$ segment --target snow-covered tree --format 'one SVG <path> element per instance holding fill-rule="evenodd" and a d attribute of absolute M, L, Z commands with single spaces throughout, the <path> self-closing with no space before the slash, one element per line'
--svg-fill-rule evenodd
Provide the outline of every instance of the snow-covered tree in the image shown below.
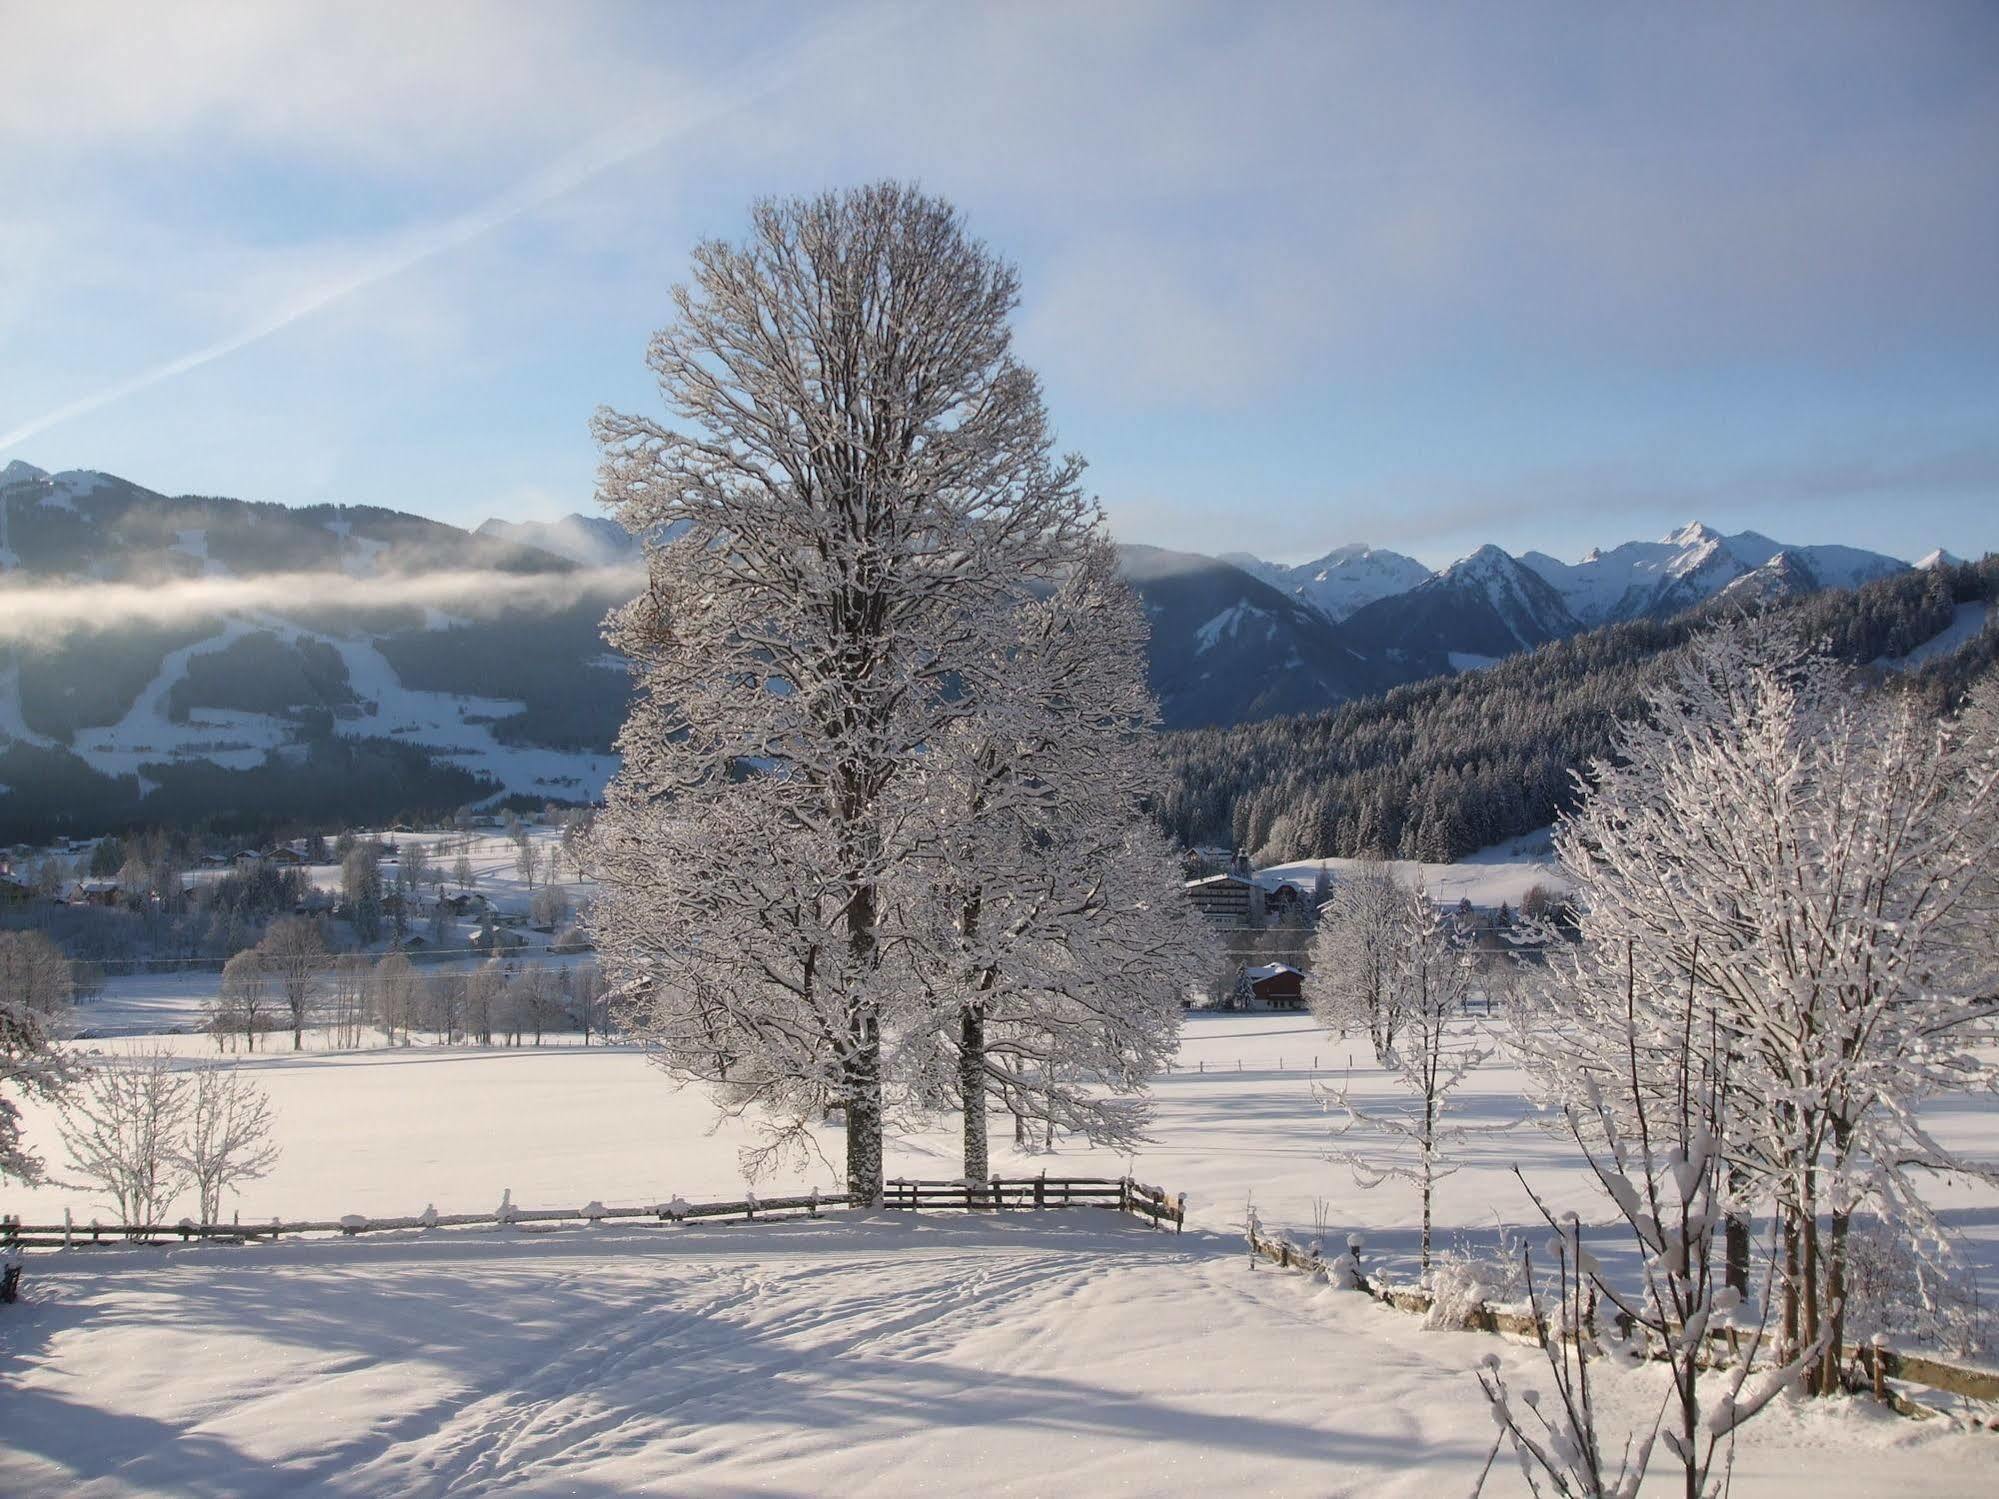
<path fill-rule="evenodd" d="M 464 1025 L 467 1036 L 482 1045 L 491 1046 L 505 979 L 498 959 L 489 959 L 466 976 L 464 996 Z"/>
<path fill-rule="evenodd" d="M 216 994 L 208 1003 L 209 1029 L 216 1035 L 219 1049 L 223 1036 L 234 1034 L 242 1036 L 245 1050 L 255 1050 L 257 1036 L 270 1028 L 271 982 L 261 953 L 254 948 L 235 953 L 224 965 Z"/>
<path fill-rule="evenodd" d="M 584 1045 L 589 1046 L 593 1034 L 602 1035 L 607 1021 L 607 990 L 601 970 L 595 962 L 578 965 L 573 974 L 571 1001 L 574 1016 L 582 1031 Z"/>
<path fill-rule="evenodd" d="M 1395 982 L 1411 913 L 1405 896 L 1381 860 L 1365 860 L 1340 879 L 1323 898 L 1309 952 L 1308 1004 L 1318 1022 L 1335 1035 L 1366 1033 L 1378 1059 L 1386 1066 L 1400 1028 L 1403 993 Z"/>
<path fill-rule="evenodd" d="M 1335 1139 L 1356 1128 L 1388 1138 L 1385 1146 L 1361 1149 L 1337 1146 L 1333 1158 L 1346 1164 L 1363 1187 L 1374 1187 L 1393 1177 L 1416 1185 L 1421 1203 L 1420 1263 L 1426 1273 L 1430 1266 L 1434 1183 L 1457 1170 L 1451 1150 L 1469 1138 L 1472 1129 L 1447 1122 L 1453 1092 L 1491 1052 L 1467 1028 L 1464 1002 L 1475 972 L 1455 924 L 1440 916 L 1422 888 L 1404 889 L 1391 884 L 1392 899 L 1381 914 L 1378 934 L 1381 956 L 1380 982 L 1375 994 L 1376 1013 L 1396 1016 L 1394 1034 L 1380 1060 L 1394 1082 L 1410 1096 L 1409 1107 L 1393 1111 L 1364 1110 L 1352 1102 L 1348 1088 L 1317 1088 L 1325 1105 L 1347 1115 Z"/>
<path fill-rule="evenodd" d="M 379 858 L 379 845 L 356 843 L 343 858 L 343 892 L 349 916 L 357 935 L 363 943 L 373 942 L 380 936 L 385 908 Z"/>
<path fill-rule="evenodd" d="M 222 1194 L 244 1182 L 264 1177 L 275 1163 L 280 1152 L 271 1137 L 274 1120 L 266 1094 L 251 1076 L 232 1064 L 208 1063 L 179 1078 L 185 1090 L 184 1122 L 169 1148 L 175 1164 L 198 1194 L 200 1223 L 219 1223 Z"/>
<path fill-rule="evenodd" d="M 366 1018 L 370 963 L 364 954 L 342 953 L 332 962 L 332 987 L 329 1008 L 329 1018 L 333 1027 L 336 1046 L 358 1047 Z"/>
<path fill-rule="evenodd" d="M 316 1019 L 315 1007 L 323 987 L 330 961 L 319 922 L 310 918 L 293 916 L 274 921 L 257 947 L 265 975 L 275 984 L 279 997 L 290 1019 L 295 1051 L 301 1049 L 303 1030 Z"/>
<path fill-rule="evenodd" d="M 1731 1058 L 1717 1033 L 1687 1028 L 1671 1039 L 1647 1035 L 1638 996 L 1635 959 L 1627 952 L 1625 1011 L 1606 1056 L 1621 1042 L 1626 1064 L 1622 1088 L 1607 1093 L 1591 1079 L 1564 1111 L 1563 1123 L 1637 1248 L 1637 1271 L 1610 1272 L 1585 1242 L 1576 1214 L 1555 1215 L 1529 1183 L 1528 1190 L 1554 1234 L 1538 1277 L 1530 1249 L 1522 1257 L 1538 1342 L 1552 1376 L 1555 1398 L 1509 1387 L 1495 1357 L 1485 1359 L 1478 1375 L 1504 1439 L 1511 1441 L 1533 1488 L 1538 1471 L 1558 1494 L 1636 1496 L 1663 1442 L 1679 1469 L 1686 1499 L 1710 1499 L 1726 1491 L 1732 1437 L 1813 1361 L 1815 1346 L 1795 1352 L 1788 1367 L 1757 1369 L 1768 1331 L 1767 1295 L 1760 1312 L 1724 1279 L 1717 1261 Z M 1635 1364 L 1664 1361 L 1672 1384 L 1667 1400 L 1631 1428 L 1620 1448 L 1607 1440 L 1591 1369 L 1609 1363 Z M 1735 1341 L 1732 1368 L 1718 1369 L 1711 1338 L 1726 1329 Z M 1553 1275 L 1554 1305 L 1543 1304 L 1549 1275 Z M 1702 1396 L 1716 1382 L 1720 1396 Z"/>
<path fill-rule="evenodd" d="M 60 950 L 41 933 L 0 931 L 0 1180 L 34 1184 L 44 1177 L 43 1162 L 22 1143 L 18 1096 L 55 1100 L 77 1075 L 76 1067 L 58 1045 L 67 1018 L 71 994 L 70 967 Z"/>
<path fill-rule="evenodd" d="M 189 1181 L 179 1147 L 188 1108 L 187 1079 L 177 1071 L 173 1057 L 164 1051 L 150 1051 L 101 1061 L 67 1095 L 57 1127 L 73 1172 L 111 1196 L 123 1224 L 156 1224 Z"/>
<path fill-rule="evenodd" d="M 1653 694 L 1647 715 L 1619 731 L 1616 758 L 1590 767 L 1581 808 L 1557 830 L 1556 849 L 1577 890 L 1581 943 L 1553 957 L 1522 1035 L 1522 1053 L 1548 1097 L 1574 1104 L 1592 1086 L 1632 1117 L 1638 1092 L 1663 1095 L 1676 1085 L 1668 1060 L 1686 1032 L 1713 1033 L 1728 1065 L 1729 1119 L 1718 1133 L 1733 1210 L 1774 1201 L 1782 1228 L 1780 1353 L 1822 1349 L 1810 1383 L 1821 1392 L 1835 1386 L 1844 1316 L 1847 1244 L 1855 1211 L 1873 1211 L 1934 1243 L 1943 1237 L 1920 1192 L 1926 1171 L 1993 1172 L 1952 1154 L 1922 1128 L 1915 1106 L 1941 1091 L 1991 1087 L 1999 1078 L 1988 1048 L 1999 1037 L 1991 911 L 1976 894 L 1999 846 L 1999 744 L 1924 717 L 1908 698 L 1857 696 L 1829 662 L 1779 635 L 1734 626 L 1711 634 L 1675 680 Z M 1639 1066 L 1627 1082 L 1623 1015 L 1633 993 Z"/>
<path fill-rule="evenodd" d="M 453 864 L 452 881 L 463 891 L 470 891 L 477 882 L 468 853 L 461 852 L 457 856 Z"/>
<path fill-rule="evenodd" d="M 627 998 L 630 1027 L 672 1073 L 727 1084 L 726 1107 L 755 1107 L 793 1140 L 832 1103 L 845 1110 L 847 1188 L 865 1203 L 881 1196 L 885 1040 L 911 1013 L 912 985 L 885 961 L 904 936 L 884 886 L 920 849 L 910 784 L 930 744 L 983 700 L 984 629 L 997 611 L 1060 579 L 1101 524 L 1079 487 L 1080 460 L 1056 459 L 1036 379 L 1012 358 L 1007 317 L 1018 299 L 1016 273 L 970 237 L 949 205 L 893 183 L 756 206 L 746 242 L 700 245 L 692 284 L 675 290 L 676 319 L 649 346 L 670 422 L 601 412 L 602 497 L 647 545 L 648 589 L 614 617 L 609 639 L 633 664 L 641 691 L 620 740 L 623 762 L 591 841 L 593 870 L 607 887 L 591 918 L 608 971 Z"/>
<path fill-rule="evenodd" d="M 1107 544 L 1100 544 L 1049 599 L 1011 606 L 991 621 L 984 701 L 930 744 L 920 778 L 929 842 L 913 873 L 909 924 L 923 936 L 904 945 L 928 1004 L 927 1040 L 909 1048 L 919 1098 L 955 1093 L 963 1120 L 963 1176 L 976 1182 L 989 1176 L 988 1109 L 997 1090 L 1022 1130 L 1030 1121 L 1083 1134 L 1096 1143 L 1126 1150 L 1137 1143 L 1144 1116 L 1137 1095 L 1172 1052 L 1187 995 L 1214 966 L 1213 931 L 1184 898 L 1175 859 L 1140 811 L 1158 771 L 1151 752 L 1152 703 L 1143 683 L 1144 620 Z"/>
<path fill-rule="evenodd" d="M 370 979 L 371 996 L 375 1022 L 389 1044 L 395 1045 L 399 1031 L 407 1045 L 411 1027 L 415 1021 L 420 989 L 420 980 L 407 956 L 400 952 L 388 952 L 378 960 Z"/>

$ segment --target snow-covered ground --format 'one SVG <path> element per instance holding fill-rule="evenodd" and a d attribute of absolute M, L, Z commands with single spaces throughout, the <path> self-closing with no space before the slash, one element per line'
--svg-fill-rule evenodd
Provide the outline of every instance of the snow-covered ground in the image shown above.
<path fill-rule="evenodd" d="M 1528 891 L 1539 885 L 1554 894 L 1566 893 L 1570 885 L 1554 861 L 1550 830 L 1543 829 L 1479 850 L 1454 863 L 1440 864 L 1403 860 L 1385 861 L 1387 870 L 1406 886 L 1420 881 L 1432 900 L 1441 905 L 1455 905 L 1462 899 L 1479 908 L 1495 909 L 1503 902 L 1516 909 Z M 1336 881 L 1362 863 L 1349 857 L 1301 860 L 1262 868 L 1255 877 L 1268 890 L 1288 882 L 1310 892 L 1322 868 Z"/>
<path fill-rule="evenodd" d="M 1470 1367 L 1497 1350 L 1511 1379 L 1533 1379 L 1530 1352 L 1475 1333 L 1424 1333 L 1414 1319 L 1271 1270 L 1254 1271 L 1230 1241 L 1198 1232 L 1175 1238 L 1097 1212 L 723 1227 L 441 1234 L 239 1251 L 145 1251 L 35 1266 L 30 1299 L 1 1318 L 0 1490 L 14 1496 L 381 1494 L 1168 1494 L 1431 1495 L 1469 1492 L 1494 1435 Z M 1737 1495 L 1987 1494 L 1999 1473 L 1999 1445 L 1871 1412 L 1778 1406 L 1743 1438 Z M 1606 1403 L 1619 1417 L 1657 1402 L 1656 1372 L 1614 1378 Z M 1502 1466 L 1488 1492 L 1515 1493 L 1518 1480 Z"/>
<path fill-rule="evenodd" d="M 1952 623 L 1935 636 L 1915 647 L 1901 657 L 1879 657 L 1871 664 L 1889 670 L 1907 670 L 1950 655 L 1979 635 L 1987 625 L 1988 607 L 1982 600 L 1954 605 Z"/>
<path fill-rule="evenodd" d="M 1190 1231 L 1178 1240 L 1095 1214 L 775 1226 L 435 1233 L 342 1243 L 32 1256 L 27 1301 L 0 1319 L 0 1494 L 484 1492 L 673 1493 L 962 1492 L 1416 1494 L 1467 1492 L 1493 1432 L 1469 1370 L 1495 1339 L 1422 1331 L 1416 1319 L 1246 1263 L 1237 1233 L 1249 1195 L 1270 1228 L 1307 1240 L 1320 1199 L 1331 1232 L 1361 1231 L 1370 1261 L 1410 1273 L 1415 1199 L 1401 1183 L 1362 1192 L 1328 1149 L 1314 1082 L 1344 1082 L 1378 1102 L 1389 1090 L 1365 1048 L 1331 1040 L 1305 1016 L 1193 1016 L 1171 1073 L 1155 1080 L 1155 1139 L 1134 1160 L 1138 1175 L 1189 1195 Z M 567 1047 L 533 1050 L 402 1049 L 246 1061 L 275 1103 L 283 1159 L 232 1206 L 248 1217 L 490 1210 L 508 1188 L 522 1207 L 738 1196 L 747 1125 L 721 1125 L 698 1090 L 676 1091 L 633 1050 Z M 1783 1410 L 1750 1429 L 1738 1475 L 1738 1494 L 1987 1493 L 1999 1479 L 1999 1444 L 1867 1413 Z M 1438 1190 L 1439 1243 L 1480 1240 L 1531 1217 L 1515 1166 L 1556 1206 L 1604 1216 L 1571 1152 L 1530 1125 L 1485 1137 Z M 1939 1197 L 1991 1287 L 1999 1263 L 1999 1190 L 1960 1186 Z M 946 1118 L 891 1141 L 890 1175 L 955 1176 L 956 1122 Z M 1065 1141 L 1054 1157 L 1015 1152 L 995 1119 L 998 1170 L 1115 1173 L 1127 1164 Z M 1936 1110 L 1931 1121 L 1949 1145 L 1999 1155 L 1999 1113 L 1988 1103 Z M 1520 1115 L 1518 1075 L 1495 1066 L 1460 1095 L 1467 1118 L 1497 1125 Z M 106 1212 L 83 1190 L 0 1192 L 0 1209 L 34 1220 Z M 776 1186 L 836 1180 L 818 1163 L 788 1171 Z M 55 1153 L 48 1114 L 30 1109 L 30 1137 Z M 165 1042 L 192 1058 L 200 1037 Z"/>
<path fill-rule="evenodd" d="M 275 1172 L 232 1204 L 247 1217 L 326 1218 L 352 1212 L 378 1216 L 491 1209 L 507 1189 L 521 1206 L 580 1206 L 593 1197 L 612 1205 L 740 1196 L 738 1152 L 756 1138 L 747 1123 L 721 1123 L 699 1089 L 676 1089 L 634 1049 L 566 1044 L 538 1049 L 415 1047 L 297 1055 L 282 1049 L 243 1060 L 272 1097 L 283 1156 Z M 1304 1014 L 1230 1015 L 1191 1014 L 1171 1071 L 1152 1080 L 1155 1122 L 1133 1166 L 1140 1177 L 1189 1196 L 1190 1223 L 1233 1232 L 1250 1197 L 1271 1229 L 1309 1239 L 1320 1199 L 1333 1232 L 1361 1231 L 1372 1255 L 1410 1271 L 1416 1246 L 1414 1189 L 1397 1181 L 1363 1192 L 1345 1167 L 1326 1161 L 1328 1121 L 1314 1084 L 1347 1085 L 1364 1108 L 1399 1098 L 1364 1044 L 1331 1039 Z M 1461 1169 L 1437 1187 L 1438 1243 L 1493 1241 L 1498 1223 L 1520 1226 L 1533 1218 L 1515 1167 L 1555 1206 L 1601 1219 L 1607 1210 L 1567 1142 L 1528 1124 L 1488 1134 L 1461 1152 Z M 1939 1185 L 1936 1198 L 1994 1291 L 1999 1291 L 1999 1189 Z M 889 1175 L 954 1178 L 960 1170 L 955 1118 L 903 1130 L 889 1142 Z M 1497 1062 L 1473 1074 L 1454 1100 L 1458 1119 L 1501 1126 L 1528 1114 L 1519 1073 Z M 1120 1174 L 1127 1162 L 1064 1140 L 1053 1157 L 1014 1150 L 1002 1115 L 993 1121 L 995 1169 L 1008 1172 Z M 1946 1144 L 1987 1159 L 1999 1157 L 1999 1109 L 1989 1100 L 1959 1100 L 1932 1110 L 1928 1119 Z M 0 1191 L 0 1210 L 57 1222 L 66 1206 L 81 1221 L 111 1213 L 87 1191 L 51 1186 Z M 837 1128 L 819 1133 L 826 1161 L 799 1165 L 772 1186 L 836 1186 L 843 1141 Z M 192 1060 L 214 1055 L 205 1037 L 89 1043 L 105 1055 L 160 1045 Z M 60 1153 L 47 1110 L 27 1105 L 28 1137 L 53 1159 Z M 1358 1133 L 1342 1143 L 1369 1149 Z"/>

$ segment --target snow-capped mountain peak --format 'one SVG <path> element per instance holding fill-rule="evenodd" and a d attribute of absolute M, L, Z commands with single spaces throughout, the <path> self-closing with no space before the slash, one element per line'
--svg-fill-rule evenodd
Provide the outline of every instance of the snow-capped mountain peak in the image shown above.
<path fill-rule="evenodd" d="M 1458 578 L 1489 577 L 1497 573 L 1503 574 L 1518 565 L 1513 557 L 1495 544 L 1487 543 L 1444 569 L 1443 576 Z"/>
<path fill-rule="evenodd" d="M 1749 530 L 1727 536 L 1700 522 L 1692 522 L 1656 542 L 1628 542 L 1607 551 L 1593 548 L 1572 566 L 1538 553 L 1528 553 L 1520 560 L 1555 589 L 1576 619 L 1585 626 L 1648 616 L 1661 617 L 1680 612 L 1730 589 L 1739 597 L 1777 596 L 1822 587 L 1850 587 L 1903 569 L 1903 562 L 1879 554 L 1841 546 L 1793 546 Z"/>
<path fill-rule="evenodd" d="M 1963 559 L 1942 548 L 1935 548 L 1926 554 L 1912 565 L 1918 570 L 1928 571 L 1944 566 L 1962 566 Z"/>
<path fill-rule="evenodd" d="M 0 485 L 9 485 L 17 483 L 46 480 L 49 476 L 47 472 L 22 460 L 17 459 L 8 462 L 4 467 L 0 467 Z"/>
<path fill-rule="evenodd" d="M 1720 534 L 1699 521 L 1694 521 L 1662 538 L 1660 544 L 1684 549 L 1697 547 L 1705 543 L 1719 542 L 1724 539 Z"/>
<path fill-rule="evenodd" d="M 1418 586 L 1432 576 L 1429 568 L 1412 558 L 1362 543 L 1351 543 L 1333 549 L 1317 559 L 1292 566 L 1270 563 L 1246 553 L 1227 553 L 1221 559 L 1290 594 L 1335 624 L 1367 605 Z"/>

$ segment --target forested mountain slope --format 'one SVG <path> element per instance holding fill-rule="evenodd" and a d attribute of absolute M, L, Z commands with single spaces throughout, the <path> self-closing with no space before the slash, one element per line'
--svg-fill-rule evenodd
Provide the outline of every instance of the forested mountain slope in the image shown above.
<path fill-rule="evenodd" d="M 1172 783 L 1159 811 L 1169 831 L 1187 843 L 1252 849 L 1261 862 L 1370 853 L 1443 862 L 1546 824 L 1571 804 L 1571 771 L 1607 750 L 1612 723 L 1639 711 L 1646 688 L 1672 668 L 1678 648 L 1718 615 L 1740 613 L 1734 602 L 1717 599 L 1702 610 L 1667 620 L 1640 618 L 1560 639 L 1480 671 L 1415 683 L 1327 712 L 1164 736 Z M 1904 572 L 1860 588 L 1779 600 L 1766 606 L 1888 686 L 1921 693 L 1939 711 L 1999 658 L 1992 603 L 1999 594 L 1999 556 L 1974 564 Z"/>

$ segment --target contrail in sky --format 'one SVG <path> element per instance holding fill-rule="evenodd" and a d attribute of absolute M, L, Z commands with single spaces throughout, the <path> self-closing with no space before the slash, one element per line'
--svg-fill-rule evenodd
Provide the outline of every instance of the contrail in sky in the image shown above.
<path fill-rule="evenodd" d="M 233 334 L 72 401 L 1 434 L 0 452 L 63 423 L 237 352 L 338 301 L 476 239 L 560 197 L 613 168 L 735 112 L 779 89 L 803 69 L 821 46 L 854 28 L 828 26 L 783 56 L 759 61 L 739 72 L 731 85 L 641 115 L 580 145 L 510 189 L 465 213 L 405 235 L 400 242 L 346 275 L 305 292 Z"/>

